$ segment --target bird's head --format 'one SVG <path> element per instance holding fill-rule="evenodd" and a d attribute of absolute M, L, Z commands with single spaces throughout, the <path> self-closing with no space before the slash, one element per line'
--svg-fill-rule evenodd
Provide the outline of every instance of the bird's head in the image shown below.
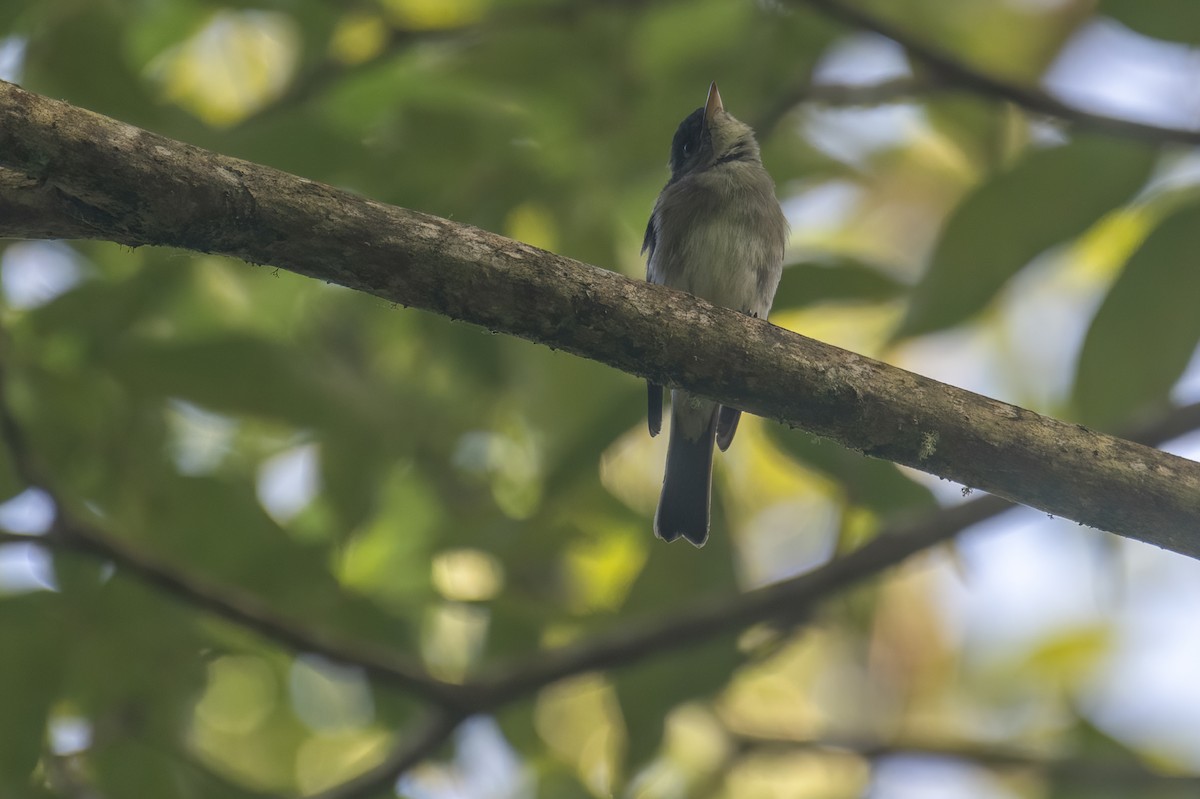
<path fill-rule="evenodd" d="M 736 161 L 750 161 L 761 163 L 760 151 L 752 129 L 725 111 L 715 80 L 710 86 L 705 105 L 697 109 L 681 122 L 673 138 L 670 161 L 672 179 L 678 179 L 688 174 L 698 172 Z"/>

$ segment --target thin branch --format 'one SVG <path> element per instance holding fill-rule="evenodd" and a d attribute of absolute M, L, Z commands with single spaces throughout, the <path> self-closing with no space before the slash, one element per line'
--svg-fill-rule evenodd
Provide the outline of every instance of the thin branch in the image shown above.
<path fill-rule="evenodd" d="M 951 84 L 933 73 L 914 76 L 905 76 L 875 83 L 863 84 L 816 83 L 800 88 L 781 100 L 781 104 L 788 101 L 792 104 L 805 103 L 842 107 L 868 106 L 894 102 L 953 88 Z"/>
<path fill-rule="evenodd" d="M 759 622 L 804 620 L 822 600 L 901 563 L 912 555 L 953 538 L 963 530 L 1018 506 L 995 496 L 983 496 L 960 504 L 885 526 L 875 538 L 862 547 L 799 576 L 736 596 L 693 601 L 687 608 L 647 622 L 623 624 L 620 629 L 497 668 L 468 682 L 468 687 L 480 693 L 481 708 L 500 705 L 563 678 L 585 672 L 615 668 L 659 654 L 687 647 Z M 1200 428 L 1200 402 L 1174 410 L 1128 430 L 1129 438 L 1152 446 Z"/>
<path fill-rule="evenodd" d="M 16 533 L 0 530 L 0 545 L 23 545 L 36 547 L 50 551 L 69 548 L 66 543 L 47 534 L 36 534 Z"/>
<path fill-rule="evenodd" d="M 799 105 L 807 103 L 820 106 L 846 108 L 873 106 L 904 101 L 957 88 L 951 82 L 934 73 L 926 73 L 915 76 L 905 76 L 870 84 L 813 83 L 808 77 L 791 88 L 784 90 L 769 108 L 755 119 L 752 126 L 760 139 L 766 139 L 790 112 Z"/>
<path fill-rule="evenodd" d="M 405 736 L 392 754 L 380 765 L 312 799 L 360 799 L 383 787 L 442 746 L 462 720 L 471 713 L 484 712 L 514 702 L 558 680 L 584 672 L 617 667 L 689 646 L 753 623 L 775 619 L 795 621 L 809 615 L 817 603 L 839 590 L 876 575 L 919 551 L 949 539 L 964 529 L 1014 507 L 1000 498 L 985 496 L 905 524 L 891 525 L 867 546 L 798 577 L 735 597 L 704 603 L 652 621 L 627 626 L 616 633 L 597 636 L 577 645 L 534 655 L 497 668 L 460 686 L 438 684 L 437 693 L 447 691 L 449 700 L 432 712 L 418 729 Z M 173 573 L 157 574 L 142 564 L 131 570 L 132 576 L 284 644 L 306 650 L 317 651 L 339 661 L 361 666 L 375 677 L 412 689 L 410 671 L 392 674 L 392 664 L 371 659 L 360 645 L 324 640 L 321 651 L 313 648 L 315 634 L 274 617 L 269 625 L 260 624 L 237 607 L 219 607 L 231 594 L 225 590 L 198 595 L 176 588 L 196 582 Z M 1166 441 L 1200 427 L 1199 403 L 1178 409 L 1130 434 L 1151 444 Z M 55 534 L 39 536 L 0 532 L 0 543 L 27 543 L 45 547 L 68 546 L 113 561 L 128 572 L 130 563 L 97 546 L 76 547 L 76 540 Z M 8 406 L 0 401 L 0 426 L 22 473 L 38 474 Z M 430 695 L 423 687 L 416 692 Z"/>
<path fill-rule="evenodd" d="M 433 678 L 420 664 L 385 647 L 361 641 L 353 641 L 296 623 L 253 595 L 227 585 L 218 587 L 195 575 L 184 572 L 86 523 L 67 515 L 60 505 L 59 516 L 48 535 L 29 538 L 30 542 L 58 546 L 85 553 L 111 562 L 124 572 L 151 586 L 188 604 L 258 633 L 298 651 L 319 654 L 335 660 L 360 666 L 372 677 L 396 686 L 439 705 L 454 709 L 459 703 L 458 686 Z"/>
<path fill-rule="evenodd" d="M 1200 130 L 1163 127 L 1089 112 L 1063 102 L 1041 89 L 1004 80 L 963 61 L 958 57 L 879 15 L 843 0 L 795 0 L 806 4 L 847 25 L 875 32 L 898 43 L 912 55 L 946 80 L 985 95 L 1012 102 L 1030 111 L 1061 119 L 1073 124 L 1100 132 L 1132 138 L 1154 143 L 1200 144 Z"/>
<path fill-rule="evenodd" d="M 114 563 L 121 572 L 190 604 L 299 651 L 318 653 L 336 661 L 362 667 L 370 676 L 412 692 L 446 708 L 477 713 L 510 703 L 560 679 L 590 671 L 614 668 L 693 645 L 756 622 L 785 617 L 804 617 L 819 600 L 895 565 L 911 555 L 950 538 L 963 529 L 1013 507 L 1000 498 L 985 496 L 909 523 L 888 528 L 862 548 L 803 575 L 733 597 L 692 603 L 684 610 L 652 620 L 627 624 L 612 633 L 597 635 L 577 644 L 542 652 L 494 668 L 461 684 L 442 683 L 422 672 L 405 659 L 378 647 L 341 639 L 300 626 L 274 612 L 258 600 L 227 587 L 217 589 L 149 557 L 91 527 L 72 521 L 58 522 L 46 536 L 0 532 L 0 544 L 24 543 L 42 547 L 71 549 Z"/>
<path fill-rule="evenodd" d="M 648 622 L 627 624 L 609 634 L 598 634 L 579 643 L 519 661 L 470 681 L 470 685 L 480 691 L 488 705 L 503 704 L 551 682 L 584 672 L 614 668 L 693 645 L 761 621 L 806 618 L 821 600 L 902 562 L 911 555 L 953 537 L 962 530 L 1014 506 L 998 498 L 987 496 L 922 517 L 909 523 L 891 526 L 863 547 L 800 576 L 733 597 L 691 601 L 687 608 Z"/>

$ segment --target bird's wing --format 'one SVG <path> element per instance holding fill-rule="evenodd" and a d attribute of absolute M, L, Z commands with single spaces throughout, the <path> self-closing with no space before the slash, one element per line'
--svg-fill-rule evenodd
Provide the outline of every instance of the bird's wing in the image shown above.
<path fill-rule="evenodd" d="M 653 438 L 661 431 L 663 404 L 663 386 L 647 381 L 648 413 L 648 426 L 650 434 Z M 654 282 L 651 271 L 651 266 L 657 241 L 657 231 L 655 223 L 655 213 L 652 213 L 648 222 L 642 248 L 642 252 L 647 255 L 647 281 Z"/>
<path fill-rule="evenodd" d="M 655 222 L 655 215 L 653 212 L 648 221 L 641 252 L 647 255 L 647 267 L 649 270 L 649 262 L 652 260 L 657 242 L 657 230 Z"/>

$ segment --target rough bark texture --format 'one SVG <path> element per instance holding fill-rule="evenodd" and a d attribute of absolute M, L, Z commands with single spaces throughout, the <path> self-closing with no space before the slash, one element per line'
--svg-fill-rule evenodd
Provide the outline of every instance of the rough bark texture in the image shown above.
<path fill-rule="evenodd" d="M 826 345 L 669 289 L 633 280 L 461 224 L 361 198 L 312 181 L 177 142 L 0 82 L 0 237 L 105 239 L 133 246 L 161 245 L 229 255 L 257 264 L 267 264 L 558 348 L 670 386 L 683 387 L 771 419 L 825 436 L 865 454 L 901 463 L 1063 517 L 1186 554 L 1200 557 L 1200 466 L 1190 461 L 986 398 Z"/>

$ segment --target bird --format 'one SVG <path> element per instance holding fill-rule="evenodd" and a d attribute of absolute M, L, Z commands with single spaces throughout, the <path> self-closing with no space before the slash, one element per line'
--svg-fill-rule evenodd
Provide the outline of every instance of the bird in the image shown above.
<path fill-rule="evenodd" d="M 679 124 L 672 141 L 669 164 L 670 178 L 655 202 L 645 233 L 642 250 L 647 256 L 647 281 L 682 290 L 720 306 L 763 319 L 767 318 L 781 277 L 788 225 L 752 129 L 726 111 L 715 80 L 710 86 L 705 104 L 692 112 Z M 729 448 L 742 412 L 682 389 L 672 389 L 668 452 L 661 493 L 654 520 L 654 535 L 668 542 L 683 537 L 699 548 L 707 542 L 710 523 L 711 476 L 714 440 L 723 452 Z M 649 381 L 648 386 L 648 427 L 652 438 L 661 431 L 664 387 Z"/>

